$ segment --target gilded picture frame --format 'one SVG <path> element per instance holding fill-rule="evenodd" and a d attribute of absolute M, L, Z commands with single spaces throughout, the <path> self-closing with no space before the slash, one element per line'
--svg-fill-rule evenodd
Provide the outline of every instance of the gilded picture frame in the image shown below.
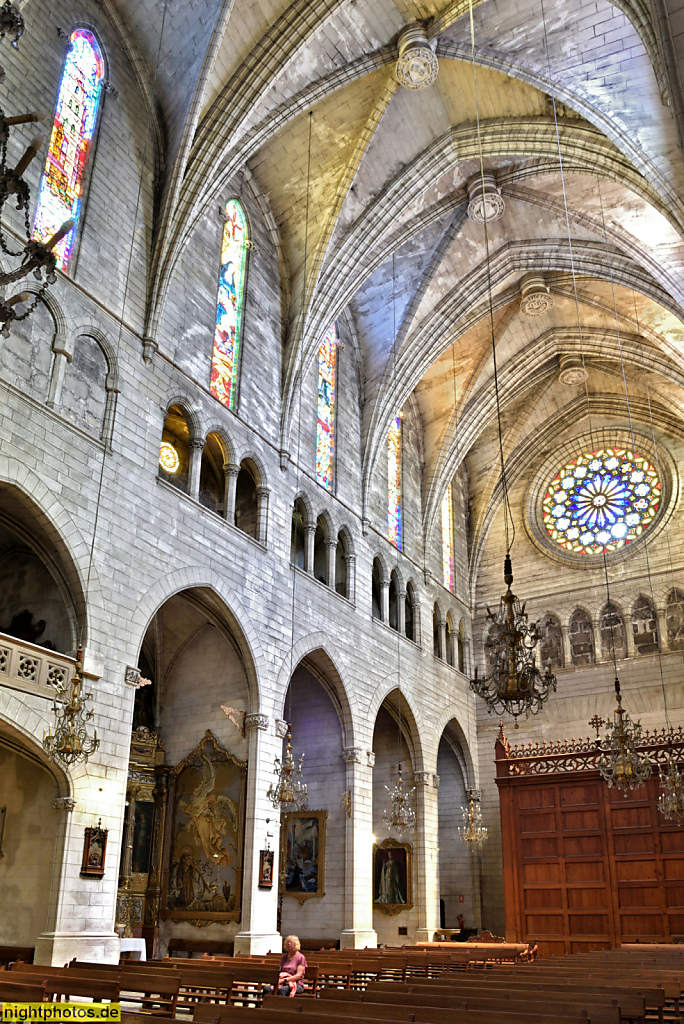
<path fill-rule="evenodd" d="M 225 749 L 208 729 L 197 747 L 170 772 L 166 840 L 162 885 L 161 918 L 176 921 L 185 921 L 201 927 L 214 923 L 240 922 L 243 867 L 245 806 L 247 764 Z"/>
<path fill-rule="evenodd" d="M 412 844 L 397 841 L 391 837 L 373 846 L 373 908 L 386 915 L 393 916 L 413 908 L 413 885 Z"/>
<path fill-rule="evenodd" d="M 281 863 L 284 867 L 284 875 L 279 876 L 280 892 L 285 896 L 292 896 L 302 904 L 306 899 L 325 896 L 325 855 L 327 810 L 317 811 L 304 810 L 283 815 L 281 829 Z"/>
<path fill-rule="evenodd" d="M 108 833 L 108 829 L 102 829 L 100 820 L 97 827 L 85 827 L 82 863 L 80 873 L 82 877 L 102 878 L 104 875 Z"/>

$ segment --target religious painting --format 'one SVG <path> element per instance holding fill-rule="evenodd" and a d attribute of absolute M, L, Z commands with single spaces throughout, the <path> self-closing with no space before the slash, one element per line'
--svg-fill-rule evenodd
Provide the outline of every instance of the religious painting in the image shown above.
<path fill-rule="evenodd" d="M 205 924 L 240 920 L 245 793 L 246 789 L 246 763 L 225 750 L 208 729 L 198 747 L 172 770 L 170 781 L 168 844 L 162 896 L 162 917 Z"/>
<path fill-rule="evenodd" d="M 412 844 L 398 842 L 390 837 L 379 844 L 375 844 L 373 850 L 374 863 L 373 870 L 373 907 L 386 915 L 394 915 L 413 908 L 412 877 Z"/>
<path fill-rule="evenodd" d="M 283 894 L 293 896 L 301 903 L 309 897 L 324 897 L 325 838 L 327 811 L 310 811 L 306 810 L 283 815 L 281 831 L 282 845 L 281 855 L 285 867 Z"/>
<path fill-rule="evenodd" d="M 145 800 L 135 802 L 133 830 L 132 869 L 132 874 L 148 873 L 151 850 L 154 810 L 154 802 Z"/>
<path fill-rule="evenodd" d="M 273 885 L 274 851 L 270 850 L 261 850 L 260 854 L 258 887 L 262 889 L 271 889 Z"/>
<path fill-rule="evenodd" d="M 102 878 L 104 874 L 105 859 L 106 853 L 108 830 L 101 828 L 101 818 L 96 827 L 87 827 L 84 831 L 84 847 L 80 875 L 88 877 Z"/>

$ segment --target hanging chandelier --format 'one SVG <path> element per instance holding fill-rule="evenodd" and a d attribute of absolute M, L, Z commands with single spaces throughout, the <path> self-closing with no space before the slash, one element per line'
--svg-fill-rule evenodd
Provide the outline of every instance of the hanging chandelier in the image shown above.
<path fill-rule="evenodd" d="M 508 589 L 501 599 L 498 614 L 493 613 L 487 607 L 487 620 L 490 624 L 484 645 L 490 667 L 490 676 L 479 678 L 476 666 L 475 678 L 470 681 L 471 690 L 485 701 L 488 712 L 507 713 L 517 718 L 524 713 L 526 717 L 539 712 L 552 691 L 556 690 L 557 682 L 549 661 L 543 674 L 536 666 L 534 650 L 541 637 L 537 623 L 529 624 L 525 607 L 511 591 L 513 579 L 511 557 L 507 553 L 504 565 L 504 580 Z"/>
<path fill-rule="evenodd" d="M 622 702 L 619 678 L 615 676 L 615 691 L 617 703 L 612 724 L 608 722 L 598 766 L 599 772 L 610 788 L 614 787 L 625 792 L 643 786 L 652 773 L 652 767 L 647 754 L 638 753 L 637 746 L 642 740 L 641 734 L 642 730 L 640 721 L 634 723 L 622 707 Z"/>
<path fill-rule="evenodd" d="M 280 757 L 275 758 L 273 771 L 276 776 L 276 780 L 269 788 L 267 795 L 274 807 L 284 813 L 294 812 L 304 809 L 307 798 L 307 785 L 301 782 L 304 754 L 295 762 L 292 752 L 291 733 L 291 724 L 288 722 L 284 755 L 281 762 Z"/>
<path fill-rule="evenodd" d="M 15 251 L 10 246 L 5 232 L 0 226 L 0 248 L 5 256 L 18 262 L 0 275 L 0 290 L 12 285 L 31 274 L 41 284 L 34 296 L 29 291 L 21 291 L 6 299 L 0 298 L 0 322 L 2 336 L 9 336 L 11 324 L 26 319 L 33 311 L 50 284 L 55 282 L 56 258 L 53 249 L 74 226 L 73 220 L 66 221 L 50 239 L 43 243 L 31 238 L 30 189 L 22 176 L 44 142 L 44 136 L 41 132 L 33 138 L 22 157 L 14 167 L 7 166 L 7 151 L 11 126 L 46 120 L 47 114 L 37 111 L 9 117 L 0 108 L 0 221 L 5 221 L 6 215 L 5 205 L 14 197 L 17 211 L 23 215 L 25 240 L 22 249 Z M 24 21 L 16 6 L 7 1 L 0 8 L 0 38 L 13 33 L 15 37 L 12 44 L 15 48 L 24 30 Z M 15 308 L 34 298 L 32 302 L 21 313 Z M 0 82 L 5 78 L 4 69 L 0 68 Z"/>
<path fill-rule="evenodd" d="M 469 793 L 469 807 L 461 807 L 464 826 L 458 828 L 459 838 L 473 849 L 481 847 L 488 837 L 488 830 L 483 824 L 483 820 L 479 802 L 479 793 L 471 789 Z"/>
<path fill-rule="evenodd" d="M 384 810 L 383 819 L 390 832 L 395 830 L 400 836 L 405 831 L 414 827 L 416 818 L 412 805 L 411 795 L 415 792 L 415 787 L 405 793 L 403 788 L 402 769 L 401 762 L 398 762 L 397 779 L 393 789 L 385 786 L 391 802 L 391 811 Z"/>
<path fill-rule="evenodd" d="M 93 717 L 94 711 L 85 707 L 92 696 L 92 692 L 83 693 L 82 662 L 82 650 L 77 651 L 75 671 L 69 684 L 55 683 L 56 692 L 53 704 L 55 719 L 55 732 L 49 724 L 47 735 L 43 735 L 43 749 L 51 761 L 59 761 L 66 769 L 81 761 L 86 762 L 99 746 L 100 742 L 95 729 L 92 736 L 88 735 L 87 724 Z"/>
<path fill-rule="evenodd" d="M 659 810 L 666 820 L 673 821 L 680 825 L 684 820 L 684 780 L 678 768 L 671 743 L 668 744 L 667 769 L 664 773 L 662 764 L 659 779 L 661 791 L 658 802 Z"/>

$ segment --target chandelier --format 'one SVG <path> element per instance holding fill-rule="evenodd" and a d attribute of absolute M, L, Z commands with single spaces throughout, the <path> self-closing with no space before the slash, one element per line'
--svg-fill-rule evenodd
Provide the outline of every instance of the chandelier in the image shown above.
<path fill-rule="evenodd" d="M 54 684 L 56 691 L 53 704 L 55 719 L 55 733 L 49 724 L 47 735 L 43 735 L 43 749 L 51 761 L 59 761 L 63 766 L 68 768 L 81 761 L 87 762 L 88 758 L 98 748 L 100 743 L 95 729 L 92 736 L 88 735 L 86 725 L 92 718 L 94 713 L 92 709 L 86 710 L 86 705 L 92 696 L 92 692 L 83 693 L 82 662 L 82 653 L 79 649 L 76 658 L 76 666 L 71 682 L 65 686 L 61 681 Z"/>
<path fill-rule="evenodd" d="M 471 690 L 485 701 L 488 712 L 507 712 L 516 718 L 524 713 L 526 717 L 539 712 L 552 691 L 556 690 L 557 682 L 549 660 L 543 675 L 535 664 L 534 650 L 541 637 L 537 623 L 529 624 L 525 607 L 510 590 L 513 579 L 511 557 L 507 553 L 504 565 L 504 580 L 508 589 L 501 599 L 498 614 L 493 613 L 487 607 L 487 619 L 490 625 L 484 645 L 490 667 L 490 676 L 479 679 L 476 666 L 475 677 L 470 683 Z"/>
<path fill-rule="evenodd" d="M 304 809 L 307 798 L 307 786 L 301 782 L 304 753 L 296 763 L 292 755 L 291 732 L 291 724 L 288 722 L 286 737 L 285 752 L 282 760 L 276 756 L 274 763 L 274 773 L 277 779 L 269 788 L 267 795 L 274 807 L 284 813 L 295 812 Z"/>
<path fill-rule="evenodd" d="M 667 770 L 663 773 L 663 767 L 660 768 L 660 784 L 661 792 L 658 802 L 658 808 L 666 820 L 675 821 L 679 826 L 684 820 L 684 781 L 680 772 L 670 743 L 668 747 L 667 764 Z"/>
<path fill-rule="evenodd" d="M 25 320 L 33 311 L 49 285 L 55 282 L 56 257 L 52 250 L 73 227 L 74 221 L 67 220 L 45 244 L 31 238 L 30 206 L 30 188 L 22 177 L 44 142 L 44 136 L 41 132 L 33 138 L 22 157 L 14 167 L 7 167 L 7 153 L 10 126 L 46 120 L 46 113 L 35 112 L 9 117 L 0 108 L 0 221 L 6 218 L 5 206 L 12 198 L 16 198 L 16 209 L 23 214 L 25 239 L 22 250 L 14 251 L 9 244 L 5 233 L 0 226 L 0 248 L 5 256 L 18 262 L 0 275 L 0 289 L 12 285 L 31 274 L 41 285 L 29 306 L 19 313 L 15 307 L 31 300 L 31 292 L 21 291 L 6 299 L 0 299 L 0 320 L 2 335 L 8 336 L 12 322 Z M 7 34 L 15 34 L 12 44 L 15 48 L 24 29 L 24 21 L 17 8 L 7 0 L 0 8 L 0 40 Z M 4 69 L 0 68 L 0 82 L 5 78 Z"/>
<path fill-rule="evenodd" d="M 405 793 L 403 788 L 402 769 L 401 762 L 398 762 L 397 780 L 393 789 L 385 786 L 391 801 L 391 811 L 384 810 L 383 819 L 390 832 L 395 831 L 400 835 L 408 829 L 413 828 L 416 820 L 415 813 L 412 806 L 411 796 L 415 791 L 415 787 Z"/>
<path fill-rule="evenodd" d="M 637 750 L 637 746 L 641 741 L 642 728 L 639 720 L 635 724 L 622 707 L 622 702 L 619 678 L 615 676 L 615 690 L 617 703 L 612 724 L 608 723 L 598 767 L 599 773 L 611 789 L 613 785 L 625 792 L 643 786 L 652 773 L 652 767 L 647 754 L 640 754 Z"/>
<path fill-rule="evenodd" d="M 461 807 L 464 824 L 463 828 L 459 827 L 458 832 L 460 839 L 469 845 L 471 849 L 480 848 L 488 836 L 488 830 L 483 824 L 482 814 L 479 804 L 479 793 L 470 789 L 469 794 L 469 808 Z"/>

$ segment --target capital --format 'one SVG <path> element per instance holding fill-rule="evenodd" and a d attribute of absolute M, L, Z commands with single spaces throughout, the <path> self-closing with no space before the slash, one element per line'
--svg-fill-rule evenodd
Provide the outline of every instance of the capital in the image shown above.
<path fill-rule="evenodd" d="M 230 463 L 224 466 L 224 474 L 228 477 L 232 477 L 236 478 L 239 474 L 240 470 L 240 464 Z"/>
<path fill-rule="evenodd" d="M 189 442 L 189 448 L 193 451 L 203 451 L 206 443 L 205 439 L 201 438 L 192 438 Z"/>
<path fill-rule="evenodd" d="M 249 731 L 256 729 L 264 731 L 268 728 L 269 718 L 267 715 L 259 713 L 245 714 L 244 725 L 245 731 Z"/>
<path fill-rule="evenodd" d="M 342 755 L 345 763 L 363 763 L 364 757 L 364 752 L 363 748 L 355 747 L 346 747 L 342 749 Z"/>
<path fill-rule="evenodd" d="M 53 802 L 54 809 L 60 811 L 73 812 L 77 802 L 75 798 L 69 797 L 58 797 Z"/>
<path fill-rule="evenodd" d="M 425 771 L 413 771 L 413 781 L 415 785 L 427 786 L 431 784 L 432 780 L 432 773 Z"/>

